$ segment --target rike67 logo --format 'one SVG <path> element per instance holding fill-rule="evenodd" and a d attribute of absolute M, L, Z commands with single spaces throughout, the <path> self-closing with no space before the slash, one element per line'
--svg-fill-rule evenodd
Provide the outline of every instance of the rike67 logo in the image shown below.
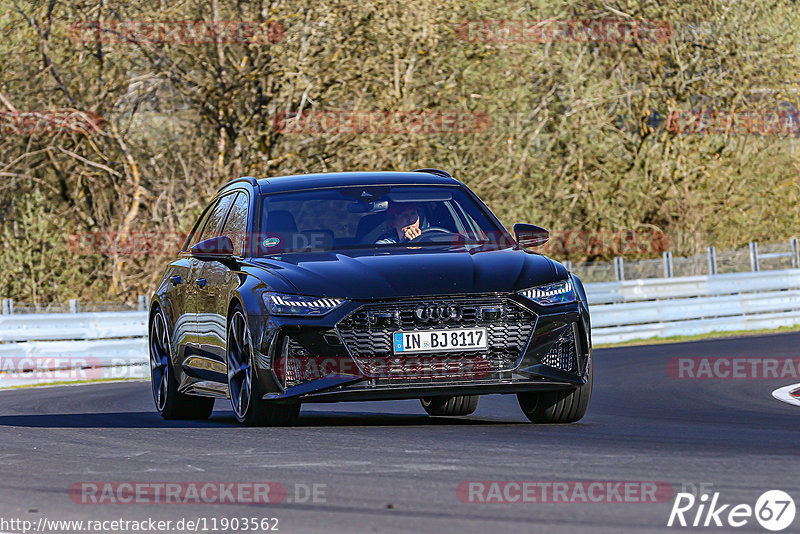
<path fill-rule="evenodd" d="M 677 493 L 667 524 L 668 527 L 676 526 L 685 527 L 729 527 L 738 528 L 751 523 L 753 518 L 764 528 L 771 531 L 782 531 L 793 523 L 796 512 L 795 503 L 791 496 L 782 490 L 770 490 L 762 494 L 756 501 L 755 506 L 743 503 L 736 505 L 720 502 L 720 492 L 714 492 L 710 498 L 708 494 L 702 494 L 698 499 L 692 493 Z"/>

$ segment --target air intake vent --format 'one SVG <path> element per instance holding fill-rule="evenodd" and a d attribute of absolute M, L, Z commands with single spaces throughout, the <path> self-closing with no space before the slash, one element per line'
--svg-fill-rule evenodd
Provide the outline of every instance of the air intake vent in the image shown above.
<path fill-rule="evenodd" d="M 577 373 L 577 366 L 575 345 L 575 341 L 572 328 L 566 327 L 558 339 L 542 359 L 543 364 L 565 371 L 572 373 Z"/>

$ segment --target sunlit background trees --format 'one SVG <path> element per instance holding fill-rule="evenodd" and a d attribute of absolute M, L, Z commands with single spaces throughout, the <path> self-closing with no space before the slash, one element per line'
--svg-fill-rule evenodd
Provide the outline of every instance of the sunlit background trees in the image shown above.
<path fill-rule="evenodd" d="M 681 110 L 763 113 L 780 110 L 798 133 L 797 86 L 800 9 L 793 2 L 769 1 L 554 3 L 430 0 L 408 3 L 379 0 L 372 2 L 165 0 L 6 0 L 0 4 L 0 113 L 0 134 L 0 295 L 26 301 L 131 300 L 148 291 L 164 258 L 155 255 L 76 254 L 68 237 L 93 232 L 185 232 L 208 198 L 227 180 L 243 175 L 266 177 L 292 173 L 349 170 L 403 170 L 425 167 L 443 167 L 476 191 L 505 223 L 532 222 L 554 230 L 603 230 L 664 231 L 675 254 L 696 253 L 708 246 L 735 247 L 752 240 L 775 241 L 796 235 L 800 218 L 799 140 L 783 131 L 755 133 L 680 133 L 666 127 L 669 114 Z M 295 133 L 277 127 L 276 115 L 330 111 L 467 111 L 488 116 L 488 127 L 475 132 L 393 134 L 340 131 Z M 672 29 L 667 38 L 620 42 L 518 42 L 513 39 L 467 39 L 458 27 L 466 21 L 543 20 L 664 20 Z M 83 31 L 97 21 L 242 21 L 261 38 L 199 42 L 131 40 L 112 29 L 98 39 Z M 99 132 L 61 129 L 32 133 L 13 123 L 14 111 L 83 110 L 104 118 Z M 577 249 L 567 258 L 575 262 L 602 258 Z"/>

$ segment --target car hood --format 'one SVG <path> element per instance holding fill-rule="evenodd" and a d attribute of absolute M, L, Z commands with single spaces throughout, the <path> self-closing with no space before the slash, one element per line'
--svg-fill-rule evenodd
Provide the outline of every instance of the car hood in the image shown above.
<path fill-rule="evenodd" d="M 387 252 L 311 252 L 288 254 L 256 259 L 252 262 L 291 283 L 299 294 L 360 300 L 432 295 L 449 295 L 473 293 L 510 292 L 565 278 L 567 273 L 563 266 L 539 254 L 515 249 L 492 250 L 472 253 L 452 251 L 404 250 Z"/>

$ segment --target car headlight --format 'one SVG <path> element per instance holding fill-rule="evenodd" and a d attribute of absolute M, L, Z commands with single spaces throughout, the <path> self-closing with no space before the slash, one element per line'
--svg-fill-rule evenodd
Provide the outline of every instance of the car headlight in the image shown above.
<path fill-rule="evenodd" d="M 345 299 L 326 298 L 284 294 L 266 293 L 264 299 L 270 314 L 273 315 L 299 315 L 303 316 L 318 315 L 324 315 L 330 312 L 344 303 Z"/>
<path fill-rule="evenodd" d="M 527 298 L 540 305 L 546 306 L 573 302 L 576 300 L 576 296 L 571 279 L 527 289 L 519 292 L 519 294 Z"/>

